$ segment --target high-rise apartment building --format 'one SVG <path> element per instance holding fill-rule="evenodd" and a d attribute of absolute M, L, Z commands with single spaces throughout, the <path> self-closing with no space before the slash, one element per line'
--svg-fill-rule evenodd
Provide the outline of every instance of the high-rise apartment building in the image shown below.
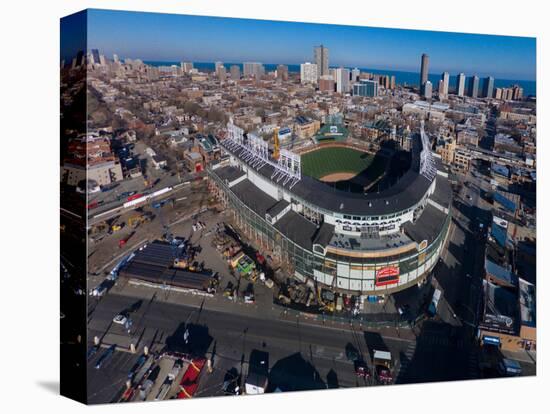
<path fill-rule="evenodd" d="M 335 68 L 335 73 L 336 91 L 343 94 L 348 93 L 350 90 L 350 84 L 349 77 L 350 73 L 349 69 L 343 68 L 337 68 L 336 70 Z"/>
<path fill-rule="evenodd" d="M 465 75 L 464 73 L 460 73 L 457 75 L 456 88 L 456 94 L 461 97 L 465 96 L 464 95 L 465 83 Z"/>
<path fill-rule="evenodd" d="M 351 72 L 351 81 L 354 82 L 358 81 L 360 76 L 360 70 L 357 68 L 353 68 Z"/>
<path fill-rule="evenodd" d="M 300 79 L 302 84 L 311 83 L 317 83 L 317 77 L 318 69 L 316 64 L 308 62 L 307 62 L 300 65 Z"/>
<path fill-rule="evenodd" d="M 521 100 L 523 96 L 523 88 L 517 85 L 514 85 L 512 89 L 513 91 L 513 98 L 511 99 L 517 100 Z"/>
<path fill-rule="evenodd" d="M 259 79 L 265 74 L 265 69 L 262 63 L 256 62 L 244 62 L 243 65 L 243 75 L 246 77 L 253 77 L 258 80 Z"/>
<path fill-rule="evenodd" d="M 241 71 L 239 66 L 237 65 L 232 65 L 230 68 L 230 76 L 232 80 L 239 80 L 241 76 Z"/>
<path fill-rule="evenodd" d="M 429 80 L 424 83 L 424 96 L 426 99 L 430 99 L 432 98 L 433 88 L 432 84 Z"/>
<path fill-rule="evenodd" d="M 221 80 L 224 80 L 226 77 L 226 71 L 224 66 L 223 63 L 218 61 L 219 62 L 215 62 L 215 72 L 216 76 Z"/>
<path fill-rule="evenodd" d="M 91 61 L 90 63 L 97 65 L 101 64 L 100 63 L 100 55 L 98 49 L 91 49 Z"/>
<path fill-rule="evenodd" d="M 353 95 L 355 96 L 370 97 L 374 97 L 378 96 L 378 82 L 371 80 L 365 80 L 363 79 L 353 85 Z"/>
<path fill-rule="evenodd" d="M 181 69 L 182 69 L 184 73 L 190 73 L 193 68 L 193 63 L 191 62 L 181 62 Z"/>
<path fill-rule="evenodd" d="M 317 77 L 325 75 L 329 75 L 329 52 L 328 48 L 327 48 L 322 45 L 314 47 L 314 62 L 317 66 L 318 73 Z"/>
<path fill-rule="evenodd" d="M 439 90 L 438 90 L 440 97 L 445 98 L 447 98 L 448 94 L 449 86 L 449 81 L 450 77 L 448 72 L 443 72 L 441 78 Z"/>
<path fill-rule="evenodd" d="M 379 78 L 379 84 L 385 88 L 386 89 L 390 89 L 390 77 L 387 75 L 380 75 Z"/>
<path fill-rule="evenodd" d="M 283 81 L 287 81 L 288 79 L 289 74 L 288 73 L 288 66 L 280 64 L 277 67 L 276 71 L 277 73 L 277 79 Z"/>
<path fill-rule="evenodd" d="M 493 96 L 494 82 L 494 78 L 490 76 L 489 76 L 484 79 L 483 86 L 483 97 L 488 98 L 492 98 Z"/>
<path fill-rule="evenodd" d="M 468 91 L 470 96 L 474 98 L 477 98 L 479 93 L 479 78 L 476 74 L 470 78 L 469 83 Z"/>

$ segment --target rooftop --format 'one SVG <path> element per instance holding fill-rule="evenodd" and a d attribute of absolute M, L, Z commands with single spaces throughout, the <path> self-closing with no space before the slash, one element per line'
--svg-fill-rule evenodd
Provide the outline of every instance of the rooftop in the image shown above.
<path fill-rule="evenodd" d="M 317 231 L 317 226 L 299 214 L 293 211 L 290 211 L 280 218 L 274 226 L 276 228 L 288 237 L 293 242 L 306 249 L 311 250 L 312 246 L 312 242 Z"/>
<path fill-rule="evenodd" d="M 428 204 L 420 216 L 415 223 L 407 222 L 404 226 L 405 233 L 413 240 L 418 243 L 420 243 L 424 240 L 428 240 L 428 243 L 432 243 L 440 233 L 444 222 L 447 216 L 441 211 L 432 205 Z"/>
<path fill-rule="evenodd" d="M 215 172 L 218 177 L 223 180 L 227 180 L 228 182 L 232 182 L 236 180 L 246 174 L 245 172 L 234 166 L 225 166 L 216 169 Z"/>
<path fill-rule="evenodd" d="M 246 179 L 230 188 L 236 196 L 250 208 L 263 218 L 268 210 L 278 201 L 256 187 L 250 180 Z"/>

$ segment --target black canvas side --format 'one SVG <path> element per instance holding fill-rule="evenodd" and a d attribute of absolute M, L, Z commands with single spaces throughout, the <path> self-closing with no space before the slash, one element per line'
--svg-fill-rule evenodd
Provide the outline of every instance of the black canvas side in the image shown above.
<path fill-rule="evenodd" d="M 86 345 L 87 341 L 86 328 L 87 321 L 86 248 L 86 193 L 78 193 L 75 186 L 67 184 L 67 174 L 63 168 L 70 139 L 86 133 L 86 87 L 87 11 L 82 11 L 61 19 L 60 30 L 60 160 L 61 164 L 60 195 L 60 248 L 61 256 L 60 309 L 61 313 L 60 328 L 60 391 L 62 395 L 83 403 L 87 403 L 86 370 Z M 82 168 L 86 168 L 85 161 Z"/>

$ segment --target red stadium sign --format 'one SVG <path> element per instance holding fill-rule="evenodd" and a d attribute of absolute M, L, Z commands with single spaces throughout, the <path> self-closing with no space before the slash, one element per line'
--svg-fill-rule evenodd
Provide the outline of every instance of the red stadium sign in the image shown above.
<path fill-rule="evenodd" d="M 375 284 L 377 287 L 382 286 L 393 284 L 397 284 L 399 280 L 399 274 L 400 274 L 398 266 L 387 266 L 389 267 L 382 268 L 377 271 L 376 276 Z"/>

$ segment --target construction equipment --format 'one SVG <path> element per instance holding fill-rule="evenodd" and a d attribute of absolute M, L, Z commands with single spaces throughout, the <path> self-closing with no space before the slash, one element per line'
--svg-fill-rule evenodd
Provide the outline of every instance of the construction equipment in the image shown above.
<path fill-rule="evenodd" d="M 187 269 L 189 266 L 191 258 L 187 257 L 182 257 L 174 259 L 174 262 L 173 267 L 181 269 Z"/>
<path fill-rule="evenodd" d="M 255 263 L 251 258 L 246 255 L 243 254 L 239 259 L 235 267 L 242 276 L 246 276 L 252 273 L 255 269 Z M 253 278 L 257 277 L 255 274 Z"/>
<path fill-rule="evenodd" d="M 280 156 L 280 151 L 279 132 L 279 127 L 276 127 L 274 130 L 273 140 L 274 142 L 274 148 L 273 153 L 272 155 L 273 159 L 278 160 Z"/>
<path fill-rule="evenodd" d="M 321 305 L 321 309 L 330 313 L 333 313 L 335 310 L 335 304 L 334 302 L 335 296 L 333 292 L 328 290 L 322 289 L 318 289 L 318 301 Z"/>
<path fill-rule="evenodd" d="M 240 259 L 246 255 L 242 252 L 237 252 L 229 261 L 231 268 L 235 269 L 236 268 L 238 264 Z"/>
<path fill-rule="evenodd" d="M 102 233 L 108 230 L 108 226 L 105 222 L 101 222 L 92 226 L 90 231 L 92 235 L 95 234 Z"/>
<path fill-rule="evenodd" d="M 145 213 L 140 213 L 142 214 L 138 214 L 131 216 L 128 220 L 128 225 L 132 227 L 136 227 L 141 224 L 147 222 L 151 220 L 152 216 L 149 212 L 149 214 Z"/>
<path fill-rule="evenodd" d="M 119 240 L 118 247 L 121 248 L 125 246 L 130 238 L 134 235 L 135 231 L 133 231 L 125 237 Z"/>

